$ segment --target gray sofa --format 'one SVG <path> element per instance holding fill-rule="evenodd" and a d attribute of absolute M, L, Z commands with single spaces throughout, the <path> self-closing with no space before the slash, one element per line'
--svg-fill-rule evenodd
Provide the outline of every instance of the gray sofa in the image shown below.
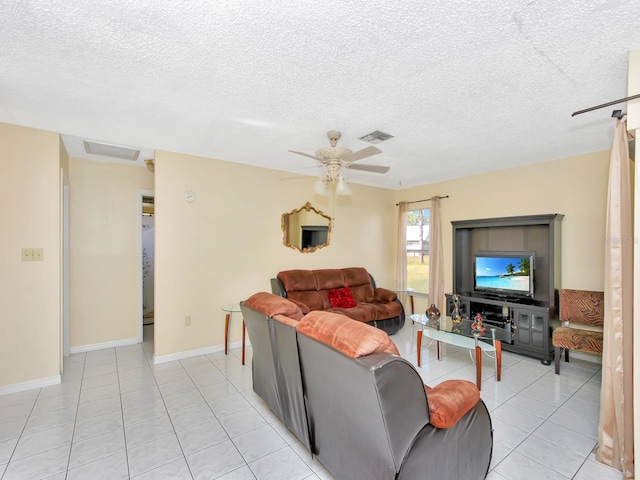
<path fill-rule="evenodd" d="M 254 351 L 253 364 L 254 389 L 284 423 L 337 479 L 387 480 L 420 479 L 472 480 L 485 478 L 490 464 L 493 440 L 490 416 L 474 384 L 460 380 L 446 381 L 432 389 L 424 385 L 419 374 L 410 363 L 400 357 L 392 340 L 382 331 L 335 313 L 320 311 L 311 312 L 304 316 L 296 305 L 283 298 L 266 293 L 258 293 L 240 304 Z"/>

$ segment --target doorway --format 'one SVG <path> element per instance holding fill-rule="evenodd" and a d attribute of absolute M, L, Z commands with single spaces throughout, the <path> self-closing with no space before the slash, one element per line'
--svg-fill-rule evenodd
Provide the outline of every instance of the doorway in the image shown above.
<path fill-rule="evenodd" d="M 139 191 L 139 309 L 140 315 L 138 332 L 140 341 L 143 342 L 143 331 L 152 329 L 154 322 L 154 302 L 155 232 L 155 201 L 154 192 L 150 191 Z"/>

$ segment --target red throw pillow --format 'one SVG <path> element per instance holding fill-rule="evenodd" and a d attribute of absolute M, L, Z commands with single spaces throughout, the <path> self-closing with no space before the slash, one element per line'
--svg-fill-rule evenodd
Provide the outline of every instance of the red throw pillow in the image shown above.
<path fill-rule="evenodd" d="M 348 286 L 342 288 L 329 290 L 328 295 L 331 304 L 333 308 L 351 308 L 356 307 L 357 303 L 354 299 L 351 291 Z"/>

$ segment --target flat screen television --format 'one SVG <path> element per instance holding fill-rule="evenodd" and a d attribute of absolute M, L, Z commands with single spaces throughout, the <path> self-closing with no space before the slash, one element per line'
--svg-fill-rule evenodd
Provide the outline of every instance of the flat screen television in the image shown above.
<path fill-rule="evenodd" d="M 491 294 L 503 297 L 528 297 L 533 298 L 534 292 L 534 275 L 535 252 L 479 252 L 474 257 L 474 291 L 481 294 Z"/>

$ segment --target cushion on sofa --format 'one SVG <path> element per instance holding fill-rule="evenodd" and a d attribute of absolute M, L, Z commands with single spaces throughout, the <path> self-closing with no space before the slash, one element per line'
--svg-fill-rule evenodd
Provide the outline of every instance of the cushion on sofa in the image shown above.
<path fill-rule="evenodd" d="M 374 302 L 379 302 L 383 303 L 392 302 L 396 300 L 397 296 L 396 292 L 383 288 L 376 288 L 374 291 Z"/>
<path fill-rule="evenodd" d="M 319 269 L 314 271 L 318 290 L 328 290 L 340 288 L 347 286 L 344 274 L 343 269 Z"/>
<path fill-rule="evenodd" d="M 395 317 L 401 315 L 401 307 L 395 302 L 389 303 L 358 303 L 355 307 L 346 309 L 342 308 L 329 308 L 324 311 L 339 313 L 352 319 L 362 322 L 367 322 Z"/>
<path fill-rule="evenodd" d="M 369 325 L 346 318 L 342 315 L 324 311 L 312 311 L 301 319 L 297 327 L 297 331 L 332 347 L 350 358 L 356 358 L 378 352 L 384 352 L 399 355 L 397 347 L 385 332 Z"/>
<path fill-rule="evenodd" d="M 287 299 L 299 307 L 304 316 L 305 315 L 310 312 L 310 308 L 304 303 L 295 299 L 286 297 L 288 298 Z"/>
<path fill-rule="evenodd" d="M 309 270 L 290 270 L 286 271 L 282 271 L 278 273 L 277 278 L 281 281 L 286 292 L 303 291 L 308 291 L 310 290 L 317 291 L 318 287 L 315 276 L 313 271 Z"/>
<path fill-rule="evenodd" d="M 349 287 L 340 288 L 329 290 L 328 297 L 333 308 L 354 308 L 357 304 L 353 297 L 353 296 Z"/>
<path fill-rule="evenodd" d="M 300 320 L 303 316 L 303 314 L 299 307 L 294 303 L 285 298 L 265 292 L 260 292 L 251 296 L 244 302 L 246 306 L 258 311 L 268 316 L 273 317 L 278 314 L 287 316 L 295 320 Z"/>
<path fill-rule="evenodd" d="M 477 404 L 480 398 L 480 393 L 476 385 L 471 382 L 464 380 L 447 380 L 432 388 L 425 385 L 430 413 L 430 423 L 437 428 L 449 428 L 453 426 L 472 408 Z"/>
<path fill-rule="evenodd" d="M 290 270 L 277 273 L 277 277 L 282 283 L 288 299 L 295 300 L 304 304 L 311 310 L 322 310 L 330 306 L 328 298 L 326 300 L 326 304 L 322 295 L 318 290 L 316 279 L 313 271 L 307 270 Z"/>
<path fill-rule="evenodd" d="M 345 284 L 350 288 L 356 301 L 361 302 L 370 302 L 374 301 L 374 291 L 371 279 L 366 269 L 361 267 L 351 267 L 342 269 L 345 280 Z"/>

